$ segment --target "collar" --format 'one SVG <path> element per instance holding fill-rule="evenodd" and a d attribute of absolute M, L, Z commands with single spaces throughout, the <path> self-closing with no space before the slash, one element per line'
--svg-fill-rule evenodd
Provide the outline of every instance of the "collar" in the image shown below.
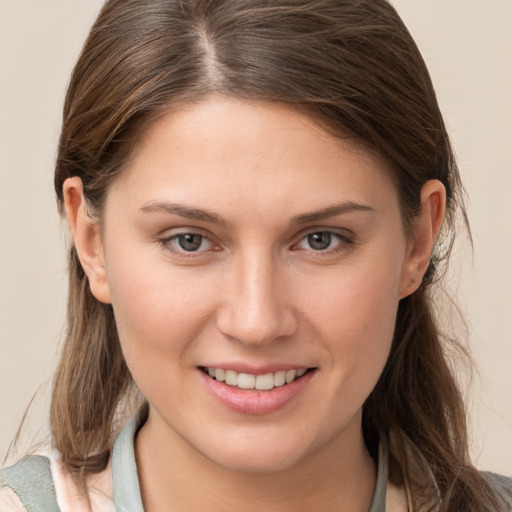
<path fill-rule="evenodd" d="M 117 512 L 144 512 L 141 495 L 135 456 L 135 438 L 138 431 L 143 424 L 145 419 L 140 412 L 132 417 L 117 437 L 112 450 L 112 474 L 113 496 L 114 504 Z"/>
<path fill-rule="evenodd" d="M 114 504 L 117 512 L 144 512 L 142 502 L 134 449 L 136 435 L 146 419 L 142 411 L 130 419 L 118 436 L 114 444 L 112 452 L 112 479 Z M 386 497 L 388 485 L 388 443 L 380 442 L 379 450 L 376 485 L 369 512 L 386 512 Z"/>

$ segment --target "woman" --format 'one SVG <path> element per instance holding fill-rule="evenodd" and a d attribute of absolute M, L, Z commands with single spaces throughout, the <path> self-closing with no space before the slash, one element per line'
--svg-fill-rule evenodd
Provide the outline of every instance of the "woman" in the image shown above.
<path fill-rule="evenodd" d="M 2 510 L 58 510 L 262 510 L 510 510 L 510 480 L 480 473 L 469 462 L 463 403 L 443 354 L 443 344 L 432 311 L 430 290 L 448 256 L 457 210 L 463 210 L 459 175 L 428 73 L 415 45 L 392 6 L 383 1 L 112 1 L 106 3 L 85 45 L 68 89 L 55 180 L 60 207 L 66 214 L 75 241 L 70 250 L 70 289 L 67 339 L 54 383 L 51 416 L 54 457 L 28 457 L 2 473 Z"/>

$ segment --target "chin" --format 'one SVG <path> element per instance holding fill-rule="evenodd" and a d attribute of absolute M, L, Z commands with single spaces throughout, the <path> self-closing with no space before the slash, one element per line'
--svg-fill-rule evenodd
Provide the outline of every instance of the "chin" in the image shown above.
<path fill-rule="evenodd" d="M 262 429 L 257 432 L 245 432 L 241 429 L 216 443 L 212 442 L 205 446 L 196 446 L 199 452 L 213 463 L 227 470 L 239 473 L 263 474 L 274 473 L 288 470 L 299 464 L 311 453 L 319 449 L 315 442 L 307 442 L 303 435 L 290 435 L 289 429 L 284 432 L 268 432 L 267 429 Z"/>
<path fill-rule="evenodd" d="M 229 450 L 225 450 L 218 457 L 210 456 L 210 461 L 219 466 L 231 472 L 251 474 L 270 474 L 285 471 L 293 467 L 299 463 L 302 457 L 296 453 L 292 454 L 279 454 L 267 452 L 262 454 L 261 450 L 258 454 L 253 450 L 239 450 L 235 451 Z"/>

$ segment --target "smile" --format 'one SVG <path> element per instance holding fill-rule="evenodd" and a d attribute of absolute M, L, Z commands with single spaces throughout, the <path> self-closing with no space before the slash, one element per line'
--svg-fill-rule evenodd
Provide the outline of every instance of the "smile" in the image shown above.
<path fill-rule="evenodd" d="M 210 367 L 202 367 L 202 371 L 218 382 L 223 382 L 228 385 L 239 389 L 248 390 L 269 391 L 276 387 L 281 387 L 291 383 L 298 379 L 308 372 L 309 368 L 303 368 L 288 370 L 283 370 L 272 373 L 257 375 Z"/>

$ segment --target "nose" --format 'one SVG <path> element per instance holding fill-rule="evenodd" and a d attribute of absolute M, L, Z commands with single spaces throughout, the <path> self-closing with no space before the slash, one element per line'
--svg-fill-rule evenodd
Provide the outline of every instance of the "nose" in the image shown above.
<path fill-rule="evenodd" d="M 223 334 L 248 346 L 264 346 L 279 338 L 293 334 L 297 327 L 297 319 L 293 308 L 288 298 L 290 294 L 287 285 L 286 269 L 280 269 L 279 264 L 273 260 L 272 255 L 267 254 L 263 251 L 251 251 L 251 253 L 236 258 L 231 267 L 221 293 L 222 301 L 217 316 L 217 327 Z"/>

